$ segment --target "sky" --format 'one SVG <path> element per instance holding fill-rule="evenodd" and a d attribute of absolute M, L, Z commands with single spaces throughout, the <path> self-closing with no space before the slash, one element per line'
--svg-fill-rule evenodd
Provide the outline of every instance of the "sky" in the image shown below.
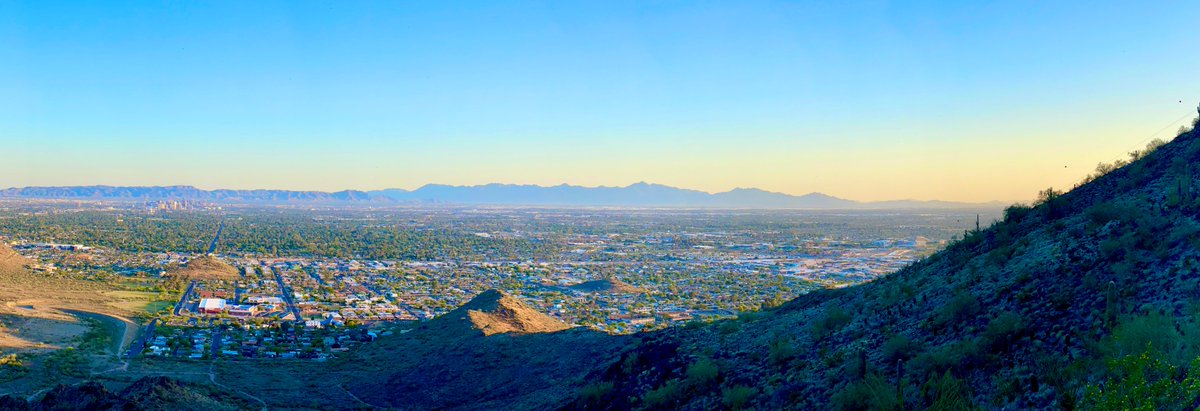
<path fill-rule="evenodd" d="M 855 200 L 930 199 L 965 201 L 1025 201 L 1046 187 L 1068 188 L 1103 161 L 1112 161 L 1154 136 L 1169 138 L 1195 115 L 1200 96 L 1200 2 L 1007 1 L 1003 2 L 686 2 L 664 1 L 530 2 L 182 2 L 164 1 L 110 2 L 0 1 L 0 187 L 51 185 L 192 185 L 204 188 L 258 188 L 316 190 L 415 188 L 427 183 L 457 184 L 512 183 L 622 186 L 641 181 L 716 192 L 747 186 L 794 194 L 821 192 Z"/>

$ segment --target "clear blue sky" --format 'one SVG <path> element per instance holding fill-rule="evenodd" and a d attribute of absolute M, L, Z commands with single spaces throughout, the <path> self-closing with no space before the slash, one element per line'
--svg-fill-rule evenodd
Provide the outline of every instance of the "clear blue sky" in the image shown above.
<path fill-rule="evenodd" d="M 551 184 L 623 185 L 642 180 L 710 191 L 752 186 L 790 193 L 822 192 L 857 199 L 1018 200 L 1050 185 L 1064 187 L 1195 108 L 1200 96 L 1200 2 L 986 2 L 563 2 L 494 4 L 463 2 L 0 2 L 0 138 L 7 153 L 0 165 L 0 186 L 110 184 L 114 185 L 189 184 L 207 188 L 370 189 L 390 187 L 413 188 L 425 183 L 474 184 L 492 182 Z"/>

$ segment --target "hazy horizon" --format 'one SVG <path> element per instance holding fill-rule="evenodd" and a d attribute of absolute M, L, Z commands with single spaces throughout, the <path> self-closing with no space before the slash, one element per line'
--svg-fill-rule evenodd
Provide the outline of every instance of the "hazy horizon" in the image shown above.
<path fill-rule="evenodd" d="M 588 189 L 611 188 L 626 188 L 640 184 L 645 184 L 661 186 L 677 189 L 702 192 L 710 195 L 730 192 L 738 190 L 756 190 L 799 197 L 809 195 L 823 195 L 840 199 L 863 202 L 914 201 L 943 201 L 954 202 L 956 201 L 933 198 L 924 199 L 920 198 L 894 198 L 879 200 L 862 200 L 838 195 L 834 193 L 814 192 L 793 193 L 772 191 L 756 187 L 735 187 L 728 190 L 710 191 L 695 188 L 674 186 L 648 181 L 638 181 L 632 183 L 617 185 L 582 185 L 563 183 L 548 185 L 496 182 L 479 184 L 459 185 L 432 182 L 410 187 L 393 187 L 358 189 L 340 189 L 328 190 L 293 188 L 252 187 L 241 188 L 196 186 L 187 184 L 151 185 L 124 185 L 104 184 L 0 187 L 0 190 L 42 187 L 136 187 L 140 188 L 159 187 L 193 187 L 204 191 L 223 190 L 268 190 L 324 192 L 328 193 L 348 191 L 375 192 L 393 190 L 401 190 L 412 192 L 428 186 L 477 187 L 492 185 L 515 186 L 550 188 L 565 186 L 578 187 Z M 964 204 L 986 204 L 997 203 L 1010 204 L 1028 202 L 1024 199 L 1005 199 L 984 201 L 963 201 Z"/>
<path fill-rule="evenodd" d="M 1200 63 L 1190 26 L 1200 15 L 1200 4 L 1168 2 L 1125 6 L 1076 2 L 979 4 L 796 4 L 777 2 L 688 4 L 609 2 L 593 4 L 202 3 L 0 4 L 0 94 L 0 130 L 8 157 L 0 165 L 0 186 L 191 185 L 203 188 L 321 190 L 415 188 L 427 183 L 625 186 L 637 180 L 716 193 L 745 186 L 798 195 L 814 192 L 863 201 L 907 199 L 974 202 L 1031 200 L 1044 187 L 1068 188 L 1103 162 L 1112 161 L 1152 137 L 1170 138 L 1200 99 Z"/>

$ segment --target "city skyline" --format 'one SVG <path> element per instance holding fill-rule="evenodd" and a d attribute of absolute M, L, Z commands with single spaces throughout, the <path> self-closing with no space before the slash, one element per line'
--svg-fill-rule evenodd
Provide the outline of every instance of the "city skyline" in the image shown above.
<path fill-rule="evenodd" d="M 0 65 L 0 135 L 10 156 L 0 166 L 0 186 L 191 185 L 203 188 L 318 190 L 416 188 L 426 183 L 621 186 L 643 181 L 714 193 L 746 186 L 796 195 L 817 192 L 858 200 L 1028 201 L 1045 187 L 1069 188 L 1102 162 L 1111 162 L 1153 137 L 1168 138 L 1195 113 L 1200 65 L 1188 25 L 1200 15 L 1200 4 L 1164 2 L 1134 6 L 1023 2 L 987 5 L 805 4 L 757 2 L 696 5 L 623 3 L 531 4 L 255 3 L 57 5 L 36 3 L 0 5 L 0 60 L 15 63 Z"/>

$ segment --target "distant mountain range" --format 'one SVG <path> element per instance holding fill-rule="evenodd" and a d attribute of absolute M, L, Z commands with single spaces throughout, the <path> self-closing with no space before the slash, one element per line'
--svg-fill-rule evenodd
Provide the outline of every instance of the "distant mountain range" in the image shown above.
<path fill-rule="evenodd" d="M 740 188 L 716 194 L 642 182 L 623 187 L 588 187 L 568 185 L 548 186 L 500 184 L 465 186 L 429 184 L 415 190 L 393 189 L 370 191 L 347 190 L 335 192 L 272 190 L 204 190 L 189 186 L 139 187 L 87 186 L 10 188 L 0 191 L 1 198 L 116 200 L 182 200 L 239 203 L 326 203 L 379 205 L 413 203 L 482 205 L 570 206 L 659 207 L 795 209 L 898 209 L 995 208 L 1007 205 L 999 202 L 980 203 L 904 200 L 877 202 L 862 202 L 844 199 L 820 193 L 792 195 L 751 188 Z"/>
<path fill-rule="evenodd" d="M 334 192 L 273 190 L 205 190 L 190 186 L 160 186 L 138 187 L 116 186 L 65 186 L 61 187 L 36 187 L 12 188 L 0 191 L 0 198 L 72 199 L 87 200 L 179 200 L 221 202 L 254 202 L 277 203 L 308 202 L 322 203 L 335 202 L 366 202 L 387 199 L 380 199 L 365 192 L 349 190 Z"/>
<path fill-rule="evenodd" d="M 393 189 L 370 191 L 369 194 L 383 196 L 397 201 L 472 204 L 515 205 L 668 207 L 799 209 L 887 209 L 999 207 L 1007 205 L 999 202 L 985 203 L 904 200 L 880 202 L 862 202 L 844 199 L 820 193 L 792 195 L 753 188 L 741 188 L 714 194 L 696 190 L 640 182 L 624 187 L 586 187 L 570 185 L 547 186 L 500 184 L 469 186 L 457 186 L 429 184 L 414 190 Z"/>

